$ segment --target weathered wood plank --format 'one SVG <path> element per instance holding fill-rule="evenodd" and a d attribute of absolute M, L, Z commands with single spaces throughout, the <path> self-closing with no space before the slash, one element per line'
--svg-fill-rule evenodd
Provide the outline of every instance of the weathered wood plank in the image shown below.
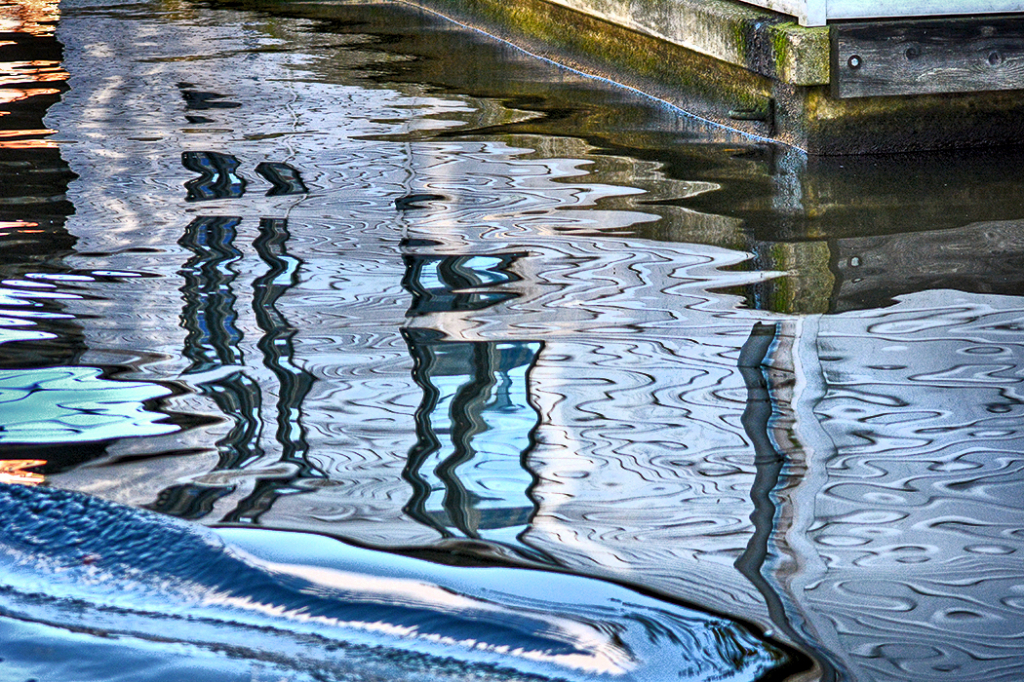
<path fill-rule="evenodd" d="M 1024 16 L 1018 17 L 978 17 L 925 20 L 846 23 L 833 25 L 832 56 L 833 93 L 839 98 L 994 91 L 1024 89 Z"/>

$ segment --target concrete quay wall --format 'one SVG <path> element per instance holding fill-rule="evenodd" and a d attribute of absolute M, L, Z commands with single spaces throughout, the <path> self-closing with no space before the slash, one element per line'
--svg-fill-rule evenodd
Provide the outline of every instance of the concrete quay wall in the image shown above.
<path fill-rule="evenodd" d="M 795 17 L 731 0 L 404 0 L 497 36 L 533 53 L 586 73 L 620 82 L 714 123 L 790 145 L 813 155 L 872 154 L 1024 144 L 1024 15 L 837 23 L 821 27 L 801 27 Z"/>

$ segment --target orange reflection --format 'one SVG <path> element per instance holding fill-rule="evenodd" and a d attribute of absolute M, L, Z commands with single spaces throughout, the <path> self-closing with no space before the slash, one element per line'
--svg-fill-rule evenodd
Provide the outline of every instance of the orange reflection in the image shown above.
<path fill-rule="evenodd" d="M 67 72 L 61 68 L 59 61 L 48 60 L 4 62 L 0 65 L 0 85 L 8 85 L 32 82 L 32 83 L 59 82 L 67 80 L 69 76 Z"/>
<path fill-rule="evenodd" d="M 29 139 L 27 140 L 22 140 L 0 141 L 0 149 L 54 149 L 60 146 L 55 142 L 43 139 Z"/>
<path fill-rule="evenodd" d="M 31 485 L 36 485 L 44 481 L 44 476 L 40 474 L 24 470 L 46 464 L 46 460 L 0 460 L 0 483 Z"/>
<path fill-rule="evenodd" d="M 44 138 L 44 136 L 50 135 L 56 132 L 54 129 L 42 129 L 19 130 L 0 130 L 0 148 L 15 149 L 28 149 L 53 148 L 57 146 L 55 143 Z"/>
<path fill-rule="evenodd" d="M 50 135 L 56 132 L 56 131 L 52 129 L 41 128 L 39 129 L 15 130 L 0 130 L 0 139 L 16 138 L 34 136 Z"/>
<path fill-rule="evenodd" d="M 0 32 L 25 33 L 39 37 L 53 35 L 59 15 L 59 0 L 19 0 L 16 2 L 0 7 Z"/>
<path fill-rule="evenodd" d="M 0 138 L 11 138 L 31 136 L 49 135 L 54 133 L 57 131 L 50 129 L 31 129 L 29 130 L 0 130 Z"/>
<path fill-rule="evenodd" d="M 0 104 L 6 104 L 24 100 L 35 96 L 59 94 L 59 90 L 52 88 L 34 88 L 30 89 L 10 88 L 4 88 L 0 90 Z M 11 112 L 0 111 L 0 115 L 6 115 Z"/>

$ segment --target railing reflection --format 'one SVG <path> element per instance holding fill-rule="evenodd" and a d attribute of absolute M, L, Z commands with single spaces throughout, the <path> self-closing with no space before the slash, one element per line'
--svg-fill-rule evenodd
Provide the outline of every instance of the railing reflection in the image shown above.
<path fill-rule="evenodd" d="M 414 297 L 406 315 L 413 317 L 439 312 L 472 311 L 481 310 L 514 297 L 514 293 L 506 291 L 495 291 L 493 287 L 520 279 L 508 269 L 523 253 L 479 256 L 444 256 L 409 254 L 403 256 L 406 270 L 403 285 Z"/>
<path fill-rule="evenodd" d="M 325 478 L 325 474 L 309 463 L 306 457 L 309 448 L 301 418 L 303 404 L 315 381 L 314 377 L 295 362 L 294 336 L 297 330 L 278 309 L 277 304 L 286 291 L 297 284 L 301 260 L 288 254 L 286 247 L 290 237 L 285 219 L 261 219 L 259 235 L 254 241 L 254 248 L 269 269 L 253 283 L 253 308 L 258 325 L 263 333 L 257 345 L 262 353 L 264 365 L 276 376 L 278 387 L 275 441 L 282 450 L 279 462 L 290 464 L 290 473 L 284 476 L 261 477 L 252 492 L 239 503 L 223 520 L 230 522 L 257 522 L 260 516 L 271 508 L 278 497 L 308 491 L 299 482 L 304 479 Z"/>
<path fill-rule="evenodd" d="M 222 367 L 238 365 L 242 356 L 238 345 L 242 335 L 237 326 L 237 299 L 233 286 L 236 276 L 230 265 L 243 257 L 235 243 L 240 216 L 197 217 L 190 223 L 178 243 L 193 253 L 180 272 L 184 280 L 181 290 L 184 302 L 180 322 L 187 331 L 182 355 L 191 362 L 184 375 L 196 376 Z M 262 398 L 260 387 L 239 370 L 198 383 L 199 392 L 213 401 L 221 412 L 234 421 L 227 434 L 216 442 L 219 458 L 217 470 L 240 468 L 261 456 L 260 435 L 262 428 L 260 409 Z M 189 519 L 202 518 L 211 512 L 216 501 L 234 491 L 234 486 L 208 486 L 188 483 L 164 489 L 150 507 L 158 511 Z"/>
<path fill-rule="evenodd" d="M 232 288 L 236 275 L 230 266 L 242 258 L 241 252 L 234 244 L 241 217 L 198 217 L 190 223 L 178 243 L 193 253 L 180 272 L 185 281 L 181 290 L 185 303 L 181 318 L 182 324 L 187 332 L 183 354 L 192 363 L 185 374 L 203 373 L 218 367 L 238 364 L 241 356 L 238 345 L 242 335 L 237 328 L 236 296 Z"/>

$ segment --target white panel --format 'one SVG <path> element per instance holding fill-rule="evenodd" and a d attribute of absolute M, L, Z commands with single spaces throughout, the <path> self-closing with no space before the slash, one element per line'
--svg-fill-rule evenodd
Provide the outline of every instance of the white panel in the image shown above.
<path fill-rule="evenodd" d="M 898 3 L 891 0 L 742 0 L 747 3 L 797 17 L 801 24 L 811 26 L 824 24 L 826 20 L 885 18 L 988 14 L 1024 12 L 1024 0 L 903 0 Z"/>

